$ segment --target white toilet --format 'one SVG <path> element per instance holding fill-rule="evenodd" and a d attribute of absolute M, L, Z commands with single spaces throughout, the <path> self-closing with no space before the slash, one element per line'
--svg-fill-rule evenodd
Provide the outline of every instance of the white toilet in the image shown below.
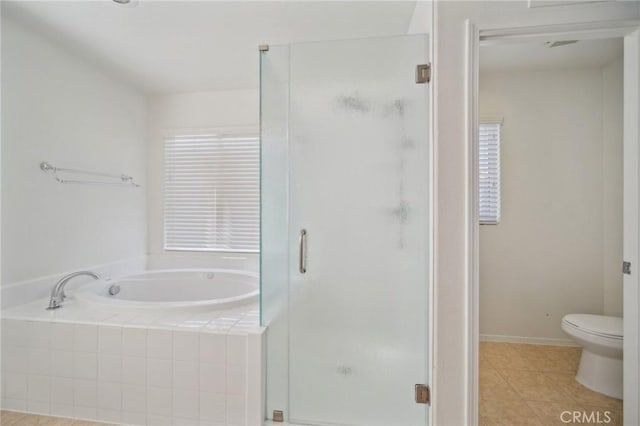
<path fill-rule="evenodd" d="M 562 329 L 583 348 L 576 380 L 583 385 L 592 390 L 614 398 L 622 399 L 623 381 L 623 368 L 622 364 L 623 352 L 623 325 L 622 318 L 610 316 L 583 314 L 569 314 L 562 319 Z"/>

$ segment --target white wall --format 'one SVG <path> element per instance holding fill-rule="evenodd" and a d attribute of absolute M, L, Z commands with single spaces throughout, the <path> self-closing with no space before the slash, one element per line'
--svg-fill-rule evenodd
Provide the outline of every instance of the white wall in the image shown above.
<path fill-rule="evenodd" d="M 620 281 L 619 265 L 621 260 L 622 235 L 608 230 L 620 225 L 622 214 L 622 199 L 611 199 L 622 191 L 622 181 L 615 176 L 605 180 L 605 169 L 610 176 L 622 170 L 622 123 L 617 119 L 604 123 L 603 68 L 530 71 L 513 71 L 480 73 L 479 117 L 503 117 L 501 159 L 502 214 L 500 225 L 480 225 L 480 333 L 491 338 L 524 338 L 532 342 L 570 341 L 560 328 L 562 317 L 569 313 L 603 314 L 605 281 L 604 262 L 618 255 L 612 285 Z M 611 76 L 608 89 L 619 93 L 622 86 L 621 75 Z M 621 137 L 603 139 L 605 126 L 609 134 L 616 133 Z M 623 302 L 619 293 L 618 307 Z M 605 220 L 605 205 L 609 217 Z M 605 248 L 605 230 L 608 237 Z M 618 108 L 623 105 L 620 97 Z"/>
<path fill-rule="evenodd" d="M 431 0 L 417 0 L 412 17 L 406 34 L 431 34 L 432 30 L 432 23 L 433 19 L 432 15 L 433 11 L 433 5 Z"/>
<path fill-rule="evenodd" d="M 470 155 L 466 141 L 467 130 L 464 125 L 467 115 L 467 106 L 465 102 L 467 19 L 485 28 L 508 28 L 568 23 L 637 19 L 640 15 L 640 5 L 636 2 L 617 2 L 570 5 L 532 9 L 528 8 L 526 0 L 508 1 L 436 1 L 434 12 L 434 52 L 433 71 L 436 186 L 435 191 L 435 271 L 434 306 L 435 312 L 434 337 L 433 420 L 438 426 L 471 424 L 477 420 L 472 409 L 475 383 L 474 372 L 471 368 L 473 347 L 469 345 L 469 337 L 477 326 L 477 319 L 469 315 L 473 302 L 469 279 L 472 275 L 470 254 L 467 201 L 472 188 L 468 185 L 467 160 Z"/>
<path fill-rule="evenodd" d="M 3 12 L 2 29 L 2 285 L 146 254 L 145 198 L 146 102 L 142 95 L 113 79 L 64 48 Z M 132 175 L 143 186 L 139 189 L 58 184 L 49 176 L 39 170 L 38 165 L 43 159 L 57 166 Z"/>
<path fill-rule="evenodd" d="M 622 213 L 623 189 L 623 57 L 603 68 L 603 185 L 603 233 L 604 255 L 603 267 L 604 305 L 603 311 L 605 315 L 622 316 L 623 292 L 621 265 L 623 258 L 623 217 Z"/>
<path fill-rule="evenodd" d="M 201 131 L 239 130 L 244 129 L 259 132 L 259 90 L 234 90 L 224 91 L 185 93 L 151 97 L 149 101 L 149 137 L 148 180 L 150 184 L 148 192 L 149 213 L 148 218 L 148 243 L 151 267 L 170 266 L 190 266 L 199 267 L 214 264 L 219 267 L 237 267 L 257 270 L 257 255 L 209 253 L 165 252 L 163 246 L 163 157 L 164 137 L 168 135 Z"/>

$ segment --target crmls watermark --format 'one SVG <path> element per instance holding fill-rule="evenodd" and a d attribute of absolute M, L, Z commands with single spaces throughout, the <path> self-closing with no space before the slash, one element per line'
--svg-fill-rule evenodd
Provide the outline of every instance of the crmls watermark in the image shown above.
<path fill-rule="evenodd" d="M 593 411 L 589 412 L 585 411 L 563 411 L 560 415 L 561 421 L 566 424 L 607 424 L 611 423 L 612 419 L 610 411 Z"/>

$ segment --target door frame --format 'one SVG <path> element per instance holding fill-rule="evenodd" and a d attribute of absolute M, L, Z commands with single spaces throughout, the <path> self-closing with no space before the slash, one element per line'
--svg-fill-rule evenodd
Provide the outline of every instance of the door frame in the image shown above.
<path fill-rule="evenodd" d="M 625 154 L 625 169 L 632 170 L 629 174 L 625 171 L 625 194 L 633 194 L 635 215 L 625 214 L 624 229 L 631 228 L 633 234 L 625 236 L 625 260 L 632 261 L 632 275 L 625 276 L 624 287 L 625 318 L 634 320 L 624 322 L 624 371 L 635 369 L 634 377 L 624 374 L 624 395 L 625 424 L 638 424 L 640 420 L 640 409 L 637 402 L 640 397 L 640 386 L 638 378 L 638 343 L 639 337 L 638 312 L 640 308 L 639 290 L 640 280 L 635 270 L 640 266 L 638 215 L 640 149 L 640 20 L 625 20 L 513 27 L 496 27 L 484 26 L 473 20 L 466 20 L 465 102 L 465 146 L 466 180 L 465 243 L 466 273 L 465 282 L 466 328 L 465 332 L 466 352 L 466 370 L 467 408 L 469 424 L 478 425 L 479 379 L 479 216 L 477 206 L 478 167 L 477 162 L 479 139 L 477 130 L 479 125 L 478 110 L 479 86 L 479 46 L 486 45 L 546 40 L 551 36 L 567 39 L 595 39 L 617 37 L 624 37 L 624 145 L 634 147 L 635 151 Z"/>

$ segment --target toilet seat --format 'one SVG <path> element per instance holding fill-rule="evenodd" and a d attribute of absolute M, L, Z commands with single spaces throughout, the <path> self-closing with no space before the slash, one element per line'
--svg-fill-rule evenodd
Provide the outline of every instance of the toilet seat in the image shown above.
<path fill-rule="evenodd" d="M 596 336 L 619 340 L 623 340 L 623 325 L 622 318 L 611 316 L 584 314 L 569 314 L 562 319 L 564 324 L 573 327 L 585 333 Z"/>

